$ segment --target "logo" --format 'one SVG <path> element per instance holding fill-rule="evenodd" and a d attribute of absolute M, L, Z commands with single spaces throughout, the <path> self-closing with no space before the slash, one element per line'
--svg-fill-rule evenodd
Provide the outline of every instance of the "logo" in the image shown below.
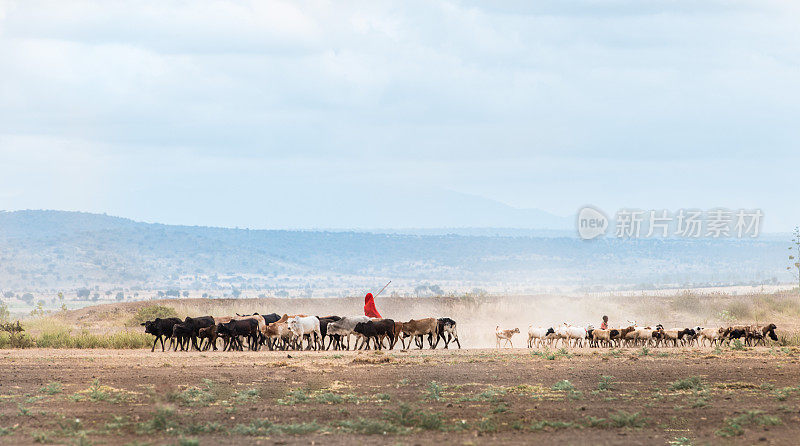
<path fill-rule="evenodd" d="M 581 239 L 585 240 L 589 240 L 605 234 L 608 227 L 608 219 L 602 211 L 590 206 L 582 207 L 578 214 L 577 225 L 578 233 Z"/>

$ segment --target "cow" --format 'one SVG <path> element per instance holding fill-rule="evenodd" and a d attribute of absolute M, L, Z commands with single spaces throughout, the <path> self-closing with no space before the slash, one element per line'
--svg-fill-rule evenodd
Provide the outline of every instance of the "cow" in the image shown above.
<path fill-rule="evenodd" d="M 252 350 L 258 350 L 260 346 L 259 341 L 259 337 L 260 333 L 258 320 L 250 318 L 246 318 L 238 320 L 233 320 L 227 323 L 218 325 L 217 330 L 220 336 L 227 336 L 231 338 L 228 344 L 228 350 L 234 349 L 243 350 L 243 348 L 240 337 L 244 336 L 248 338 L 248 347 Z"/>
<path fill-rule="evenodd" d="M 334 345 L 335 349 L 345 348 L 341 341 L 343 336 L 347 336 L 347 349 L 350 350 L 350 335 L 354 334 L 355 326 L 359 323 L 365 323 L 370 321 L 370 318 L 366 316 L 350 316 L 348 317 L 344 317 L 337 321 L 329 323 L 327 326 L 327 334 L 330 336 L 339 336 L 339 338 Z"/>
<path fill-rule="evenodd" d="M 179 324 L 175 324 L 173 327 L 173 332 L 171 338 L 171 346 L 174 346 L 174 351 L 177 351 L 178 347 L 180 346 L 181 351 L 185 351 L 190 350 L 189 341 L 193 334 L 193 330 L 184 323 Z"/>
<path fill-rule="evenodd" d="M 154 320 L 141 323 L 141 325 L 145 327 L 145 333 L 151 334 L 155 336 L 154 342 L 150 352 L 154 352 L 156 344 L 160 341 L 162 346 L 162 352 L 165 352 L 164 338 L 171 338 L 173 331 L 173 325 L 182 323 L 179 318 L 157 318 Z"/>
<path fill-rule="evenodd" d="M 201 349 L 205 351 L 212 347 L 215 352 L 217 349 L 217 344 L 218 332 L 217 325 L 213 325 L 213 326 L 201 328 L 198 331 L 198 339 L 200 339 L 200 345 Z M 204 338 L 208 341 L 204 348 L 203 343 Z"/>
<path fill-rule="evenodd" d="M 439 325 L 438 320 L 434 318 L 424 318 L 426 319 L 412 320 L 403 323 L 402 328 L 402 332 L 405 337 L 410 337 L 416 341 L 419 349 L 422 349 L 424 345 L 424 336 L 427 334 L 430 348 L 434 349 L 438 343 L 439 330 L 438 332 Z M 393 346 L 393 338 L 391 343 Z M 433 342 L 435 338 L 436 343 Z"/>
<path fill-rule="evenodd" d="M 327 327 L 329 323 L 336 322 L 342 318 L 338 316 L 325 316 L 323 317 L 318 317 L 320 324 L 320 328 L 321 338 L 320 340 L 322 349 L 327 349 L 325 346 L 325 338 L 327 335 Z M 339 336 L 338 334 L 334 336 Z"/>
<path fill-rule="evenodd" d="M 438 318 L 438 336 L 445 342 L 443 348 L 447 349 L 450 342 L 455 341 L 459 349 L 461 349 L 460 342 L 458 338 L 456 321 L 452 319 L 444 317 L 446 318 Z M 438 339 L 437 342 L 438 345 Z"/>
<path fill-rule="evenodd" d="M 382 338 L 388 337 L 390 341 L 390 350 L 394 345 L 394 331 L 395 321 L 391 319 L 372 319 L 367 322 L 360 322 L 355 325 L 354 332 L 363 336 L 365 340 L 362 346 L 369 350 L 369 341 L 373 339 L 376 350 L 380 350 L 382 346 Z"/>
<path fill-rule="evenodd" d="M 505 340 L 505 344 L 510 344 L 513 349 L 513 343 L 511 339 L 513 335 L 520 332 L 519 328 L 510 329 L 506 330 L 501 330 L 498 325 L 495 332 L 496 336 L 496 346 L 499 350 L 500 346 L 501 340 Z"/>
<path fill-rule="evenodd" d="M 211 316 L 203 316 L 199 317 L 186 317 L 183 323 L 191 332 L 191 342 L 193 347 L 197 350 L 199 350 L 197 343 L 197 337 L 199 333 L 200 328 L 208 327 L 216 324 L 215 319 Z"/>
<path fill-rule="evenodd" d="M 296 316 L 288 320 L 289 328 L 299 342 L 299 346 L 302 350 L 302 341 L 305 336 L 309 335 L 308 345 L 306 349 L 310 350 L 312 347 L 312 342 L 310 336 L 314 336 L 313 348 L 316 350 L 321 339 L 320 320 L 314 316 L 308 316 L 304 317 Z"/>

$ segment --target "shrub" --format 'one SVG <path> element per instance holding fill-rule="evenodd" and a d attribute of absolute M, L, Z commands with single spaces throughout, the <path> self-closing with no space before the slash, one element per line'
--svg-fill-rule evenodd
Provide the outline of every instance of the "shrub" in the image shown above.
<path fill-rule="evenodd" d="M 571 391 L 575 390 L 575 388 L 573 384 L 568 380 L 563 380 L 556 383 L 556 384 L 552 386 L 552 390 L 557 391 Z"/>
<path fill-rule="evenodd" d="M 777 416 L 767 415 L 761 410 L 752 410 L 738 416 L 726 419 L 723 427 L 715 432 L 715 435 L 723 437 L 741 436 L 744 432 L 744 426 L 753 424 L 763 426 L 770 426 L 782 424 L 782 420 Z"/>
<path fill-rule="evenodd" d="M 157 318 L 161 318 L 178 317 L 177 312 L 173 307 L 161 305 L 149 305 L 151 306 L 140 307 L 132 318 L 127 323 L 128 326 L 135 326 L 149 320 L 153 320 Z"/>
<path fill-rule="evenodd" d="M 699 377 L 694 376 L 689 378 L 678 380 L 670 384 L 670 390 L 702 390 L 704 387 L 704 385 Z"/>
<path fill-rule="evenodd" d="M 629 413 L 621 410 L 609 416 L 611 425 L 618 428 L 622 427 L 641 428 L 646 424 L 646 418 L 642 417 L 639 412 Z"/>

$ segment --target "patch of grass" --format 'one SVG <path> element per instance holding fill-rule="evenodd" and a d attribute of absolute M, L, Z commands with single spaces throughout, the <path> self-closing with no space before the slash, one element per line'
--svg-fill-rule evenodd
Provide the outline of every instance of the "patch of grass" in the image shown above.
<path fill-rule="evenodd" d="M 498 426 L 494 419 L 490 416 L 481 419 L 481 421 L 477 424 L 477 428 L 479 432 L 484 433 L 494 433 L 498 431 Z"/>
<path fill-rule="evenodd" d="M 730 345 L 731 350 L 738 351 L 746 351 L 747 349 L 744 345 L 739 339 L 734 339 L 736 340 L 733 340 L 731 347 Z"/>
<path fill-rule="evenodd" d="M 597 428 L 605 428 L 609 427 L 609 422 L 607 419 L 590 416 L 587 416 L 584 420 L 584 425 L 588 427 Z"/>
<path fill-rule="evenodd" d="M 613 376 L 601 376 L 600 380 L 598 383 L 597 390 L 603 392 L 607 391 L 614 390 Z"/>
<path fill-rule="evenodd" d="M 781 419 L 776 416 L 766 414 L 760 410 L 751 410 L 735 417 L 726 418 L 725 423 L 719 430 L 715 431 L 715 435 L 722 437 L 728 437 L 739 436 L 744 433 L 744 427 L 749 425 L 770 426 L 779 425 L 783 424 Z"/>
<path fill-rule="evenodd" d="M 181 437 L 178 442 L 178 446 L 199 446 L 200 443 L 198 439 L 194 438 L 187 438 Z"/>
<path fill-rule="evenodd" d="M 441 394 L 443 390 L 443 386 L 435 381 L 431 381 L 426 388 L 426 392 L 425 399 L 433 401 L 439 401 L 442 399 Z"/>
<path fill-rule="evenodd" d="M 457 399 L 458 402 L 467 402 L 488 401 L 494 403 L 502 401 L 502 397 L 505 395 L 506 391 L 504 389 L 490 388 L 476 395 L 464 396 Z"/>
<path fill-rule="evenodd" d="M 136 429 L 137 433 L 144 434 L 151 434 L 161 432 L 167 432 L 175 430 L 179 427 L 178 423 L 176 419 L 174 410 L 167 407 L 161 407 L 156 410 L 148 421 L 138 423 Z"/>
<path fill-rule="evenodd" d="M 54 395 L 62 392 L 63 388 L 62 384 L 59 382 L 51 382 L 41 388 L 39 392 L 49 395 Z"/>
<path fill-rule="evenodd" d="M 105 335 L 94 334 L 82 329 L 78 334 L 73 334 L 71 328 L 64 326 L 56 326 L 47 328 L 34 338 L 36 346 L 44 348 L 74 348 L 78 349 L 97 348 L 124 349 L 136 349 L 148 347 L 152 342 L 152 336 L 139 332 L 126 331 Z"/>
<path fill-rule="evenodd" d="M 260 391 L 254 388 L 252 389 L 248 389 L 233 393 L 233 397 L 236 401 L 241 403 L 250 402 L 260 399 Z"/>
<path fill-rule="evenodd" d="M 557 430 L 571 428 L 581 426 L 571 422 L 553 421 L 545 420 L 541 420 L 543 421 L 534 422 L 529 426 L 530 430 L 535 431 L 540 431 L 546 429 L 550 429 Z"/>
<path fill-rule="evenodd" d="M 217 401 L 217 396 L 215 390 L 215 383 L 208 379 L 204 379 L 202 385 L 198 387 L 191 387 L 179 392 L 170 393 L 168 396 L 168 400 L 172 402 L 176 402 L 181 405 L 194 407 L 201 406 L 208 406 Z"/>
<path fill-rule="evenodd" d="M 404 403 L 398 405 L 396 410 L 384 410 L 384 419 L 392 424 L 405 427 L 415 427 L 426 430 L 438 430 L 442 429 L 444 422 L 442 413 L 436 412 L 429 412 L 416 408 Z"/>
<path fill-rule="evenodd" d="M 18 410 L 18 414 L 21 416 L 31 416 L 31 414 L 30 409 L 24 407 L 22 404 L 18 403 L 17 406 Z"/>
<path fill-rule="evenodd" d="M 643 346 L 641 350 L 638 353 L 639 356 L 648 356 L 651 354 L 650 350 L 647 346 Z"/>
<path fill-rule="evenodd" d="M 313 433 L 325 430 L 324 426 L 319 424 L 315 421 L 307 423 L 283 424 L 279 424 L 273 423 L 268 420 L 255 420 L 248 424 L 240 424 L 234 427 L 232 431 L 237 434 L 250 436 L 279 435 L 283 434 L 290 435 L 299 435 Z"/>
<path fill-rule="evenodd" d="M 677 437 L 667 442 L 669 446 L 692 446 L 693 444 L 691 440 L 689 438 L 685 437 Z"/>
<path fill-rule="evenodd" d="M 687 378 L 678 380 L 670 384 L 670 389 L 675 391 L 680 390 L 703 390 L 705 387 L 700 377 L 694 376 Z"/>
<path fill-rule="evenodd" d="M 311 397 L 307 394 L 305 390 L 301 389 L 296 389 L 288 392 L 286 397 L 277 400 L 278 404 L 283 405 L 294 405 L 300 403 L 305 403 L 310 401 Z"/>
<path fill-rule="evenodd" d="M 647 419 L 640 414 L 640 412 L 630 413 L 620 410 L 609 416 L 610 424 L 614 427 L 621 428 L 625 427 L 630 428 L 639 428 L 644 427 L 647 423 Z"/>
<path fill-rule="evenodd" d="M 375 394 L 374 398 L 380 401 L 387 401 L 391 400 L 391 395 L 385 393 Z"/>
<path fill-rule="evenodd" d="M 33 442 L 37 443 L 46 444 L 51 442 L 50 437 L 50 436 L 47 432 L 40 431 L 32 433 Z"/>
<path fill-rule="evenodd" d="M 185 433 L 193 435 L 199 434 L 216 433 L 224 433 L 226 430 L 225 426 L 218 422 L 208 422 L 203 424 L 191 424 L 185 428 Z"/>
<path fill-rule="evenodd" d="M 774 390 L 772 393 L 778 401 L 785 401 L 791 394 L 796 392 L 800 392 L 800 386 L 793 387 L 786 387 Z"/>
<path fill-rule="evenodd" d="M 399 427 L 388 421 L 382 420 L 376 420 L 359 417 L 359 418 L 351 420 L 341 420 L 335 423 L 335 425 L 344 431 L 350 433 L 356 433 L 370 435 L 375 435 L 398 434 L 406 433 L 409 429 L 405 428 Z"/>
<path fill-rule="evenodd" d="M 568 380 L 563 380 L 558 382 L 550 388 L 553 390 L 556 391 L 574 391 L 575 389 L 574 385 Z"/>
<path fill-rule="evenodd" d="M 555 360 L 559 358 L 570 358 L 574 355 L 567 350 L 567 349 L 563 347 L 557 351 L 553 352 L 546 348 L 543 350 L 535 350 L 531 352 L 532 356 L 540 357 L 540 358 L 548 360 Z"/>
<path fill-rule="evenodd" d="M 10 427 L 0 427 L 0 436 L 4 436 L 9 435 L 16 429 L 16 426 L 12 426 Z"/>

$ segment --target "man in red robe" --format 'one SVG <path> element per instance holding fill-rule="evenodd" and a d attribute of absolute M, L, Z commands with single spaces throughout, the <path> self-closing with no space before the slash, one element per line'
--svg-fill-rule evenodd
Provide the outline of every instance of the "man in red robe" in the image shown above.
<path fill-rule="evenodd" d="M 374 318 L 382 318 L 375 305 L 374 300 L 372 293 L 367 293 L 365 297 L 364 314 L 369 317 Z"/>

